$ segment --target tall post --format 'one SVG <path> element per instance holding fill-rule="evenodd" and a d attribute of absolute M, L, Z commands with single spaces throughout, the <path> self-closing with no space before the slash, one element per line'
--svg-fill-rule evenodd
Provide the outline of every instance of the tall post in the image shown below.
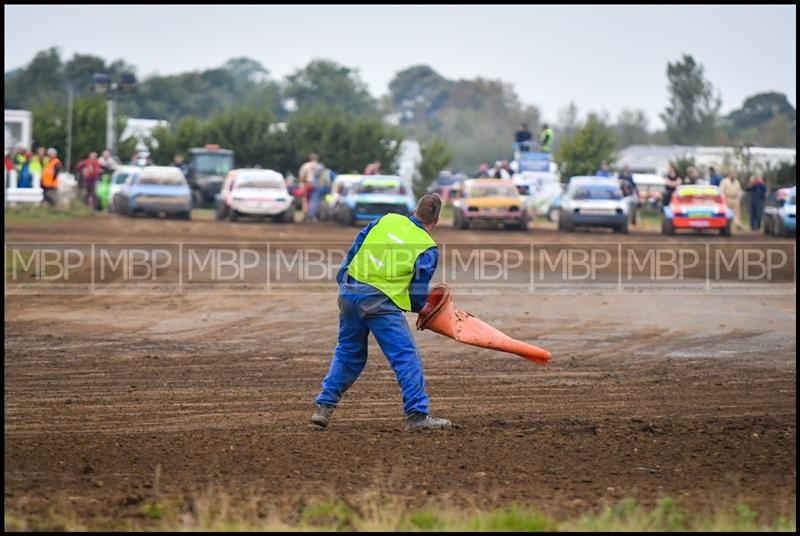
<path fill-rule="evenodd" d="M 65 160 L 66 162 L 66 167 L 65 171 L 69 172 L 71 169 L 72 134 L 73 104 L 74 93 L 72 87 L 68 87 L 68 100 L 67 123 L 67 140 Z"/>
<path fill-rule="evenodd" d="M 116 132 L 115 134 L 116 127 L 115 123 L 116 107 L 116 102 L 114 92 L 112 90 L 107 101 L 107 118 L 106 141 L 106 146 L 111 152 L 113 156 L 116 156 Z"/>

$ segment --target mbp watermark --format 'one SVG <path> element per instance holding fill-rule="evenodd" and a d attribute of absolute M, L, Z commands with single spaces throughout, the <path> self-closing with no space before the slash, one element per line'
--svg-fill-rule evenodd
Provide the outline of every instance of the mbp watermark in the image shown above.
<path fill-rule="evenodd" d="M 346 242 L 280 242 L 60 243 L 7 243 L 5 251 L 5 293 L 89 292 L 178 293 L 196 292 L 247 293 L 334 293 L 345 262 L 350 262 L 349 271 L 363 277 L 412 277 L 401 270 L 434 271 L 432 283 L 445 282 L 459 292 L 484 294 L 589 293 L 788 293 L 796 293 L 796 247 L 794 241 L 745 242 L 717 241 L 606 241 L 591 242 L 548 243 L 512 242 L 507 243 L 447 242 L 438 245 L 437 254 L 429 252 L 430 245 L 373 245 L 361 256 Z"/>

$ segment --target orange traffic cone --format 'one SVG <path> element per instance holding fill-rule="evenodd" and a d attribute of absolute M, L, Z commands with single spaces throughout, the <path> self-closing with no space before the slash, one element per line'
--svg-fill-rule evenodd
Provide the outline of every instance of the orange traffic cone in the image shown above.
<path fill-rule="evenodd" d="M 430 311 L 424 317 L 421 313 L 417 319 L 417 329 L 421 330 L 428 329 L 451 338 L 459 342 L 481 347 L 512 353 L 541 364 L 546 364 L 551 355 L 548 351 L 511 338 L 468 313 L 456 308 L 452 300 L 452 292 L 446 284 L 439 284 L 432 287 L 426 302 L 426 307 L 430 307 Z"/>

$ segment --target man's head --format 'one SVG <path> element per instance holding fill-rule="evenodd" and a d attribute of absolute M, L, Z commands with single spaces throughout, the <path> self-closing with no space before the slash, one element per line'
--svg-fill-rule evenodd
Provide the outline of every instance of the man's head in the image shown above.
<path fill-rule="evenodd" d="M 601 165 L 601 169 L 605 171 L 607 171 L 609 170 L 609 166 L 607 162 L 606 161 L 602 161 Z"/>
<path fill-rule="evenodd" d="M 549 127 L 547 126 L 549 125 L 545 123 L 542 128 L 543 130 L 547 130 Z"/>
<path fill-rule="evenodd" d="M 479 169 L 481 172 L 485 172 L 488 171 L 489 168 L 488 163 L 484 162 L 483 162 L 479 165 Z"/>
<path fill-rule="evenodd" d="M 629 163 L 625 163 L 623 167 L 623 171 L 626 173 L 628 173 L 630 172 L 630 168 L 628 164 Z"/>
<path fill-rule="evenodd" d="M 47 155 L 51 157 L 56 157 L 57 155 L 57 151 L 56 149 L 51 147 L 47 151 Z"/>
<path fill-rule="evenodd" d="M 317 162 L 319 160 L 319 156 L 315 153 L 310 153 L 309 157 L 309 161 L 313 162 Z"/>
<path fill-rule="evenodd" d="M 96 152 L 92 151 L 91 153 L 90 151 L 89 158 L 91 160 L 96 160 L 98 156 Z"/>
<path fill-rule="evenodd" d="M 184 162 L 184 156 L 181 154 L 179 153 L 175 155 L 175 162 L 176 164 L 180 164 Z"/>
<path fill-rule="evenodd" d="M 526 123 L 522 123 L 521 128 L 523 130 L 528 130 L 528 125 Z"/>
<path fill-rule="evenodd" d="M 712 166 L 710 166 L 709 169 L 709 174 L 712 175 L 716 174 L 716 171 L 714 167 Z"/>
<path fill-rule="evenodd" d="M 37 156 L 41 157 L 40 158 L 45 156 L 46 154 L 46 148 L 43 146 L 39 146 L 37 150 Z"/>
<path fill-rule="evenodd" d="M 414 215 L 420 220 L 429 232 L 439 221 L 439 216 L 442 204 L 441 198 L 436 194 L 424 194 L 419 200 L 414 211 Z"/>
<path fill-rule="evenodd" d="M 109 149 L 105 149 L 102 153 L 102 157 L 106 159 L 109 159 L 111 156 L 111 152 Z"/>

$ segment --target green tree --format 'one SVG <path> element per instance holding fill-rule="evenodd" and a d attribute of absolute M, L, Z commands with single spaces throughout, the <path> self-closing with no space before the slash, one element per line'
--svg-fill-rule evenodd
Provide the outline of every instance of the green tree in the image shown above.
<path fill-rule="evenodd" d="M 285 96 L 294 100 L 299 109 L 323 106 L 327 108 L 338 108 L 349 114 L 355 115 L 378 114 L 377 101 L 370 95 L 366 85 L 361 79 L 356 70 L 339 64 L 333 61 L 317 59 L 312 61 L 305 67 L 296 71 L 286 78 Z"/>
<path fill-rule="evenodd" d="M 106 147 L 106 100 L 100 95 L 88 94 L 74 99 L 72 123 L 72 147 L 70 160 L 73 167 L 91 151 L 102 152 Z M 67 106 L 50 102 L 32 110 L 33 120 L 34 145 L 56 148 L 62 160 L 66 165 L 67 125 Z M 118 141 L 118 153 L 122 156 L 129 156 L 135 144 L 134 140 Z M 125 127 L 126 118 L 118 113 L 116 131 L 120 136 Z"/>
<path fill-rule="evenodd" d="M 668 89 L 670 96 L 669 103 L 661 117 L 665 124 L 668 137 L 672 143 L 687 144 L 714 143 L 718 118 L 721 101 L 710 82 L 705 79 L 703 66 L 695 61 L 691 55 L 683 54 L 682 61 L 667 64 Z"/>
<path fill-rule="evenodd" d="M 390 95 L 393 104 L 400 116 L 400 123 L 406 123 L 411 121 L 416 117 L 427 117 L 439 110 L 446 103 L 450 86 L 450 82 L 430 67 L 426 65 L 416 65 L 398 72 L 389 84 Z"/>
<path fill-rule="evenodd" d="M 754 127 L 758 127 L 765 124 L 775 117 L 781 115 L 785 115 L 791 123 L 796 121 L 796 111 L 787 98 L 785 94 L 772 91 L 756 94 L 746 99 L 741 108 L 735 110 L 728 115 L 728 118 L 734 128 L 742 130 Z"/>
<path fill-rule="evenodd" d="M 441 171 L 447 167 L 452 158 L 452 151 L 445 140 L 437 138 L 431 142 L 421 147 L 421 154 L 422 158 L 418 166 L 418 170 L 419 176 L 414 185 L 414 192 L 417 197 L 422 196 Z"/>
<path fill-rule="evenodd" d="M 554 160 L 560 165 L 566 176 L 593 175 L 604 160 L 610 164 L 617 158 L 615 150 L 617 143 L 616 137 L 611 129 L 594 113 L 590 113 L 585 122 L 577 131 L 573 137 L 562 140 L 554 155 Z"/>

